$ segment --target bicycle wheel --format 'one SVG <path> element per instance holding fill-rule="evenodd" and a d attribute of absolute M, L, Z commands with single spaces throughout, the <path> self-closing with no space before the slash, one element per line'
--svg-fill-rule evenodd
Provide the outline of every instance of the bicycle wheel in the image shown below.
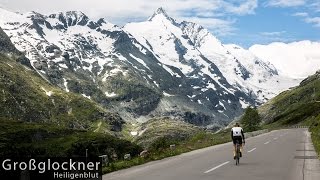
<path fill-rule="evenodd" d="M 240 147 L 238 143 L 236 146 L 236 165 L 239 165 L 240 153 Z"/>

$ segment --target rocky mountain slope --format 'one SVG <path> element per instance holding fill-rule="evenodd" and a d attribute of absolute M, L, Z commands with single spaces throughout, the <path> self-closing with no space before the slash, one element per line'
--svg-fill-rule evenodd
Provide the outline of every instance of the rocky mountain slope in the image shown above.
<path fill-rule="evenodd" d="M 118 114 L 112 113 L 102 107 L 98 104 L 80 95 L 70 92 L 68 93 L 53 85 L 40 76 L 33 68 L 26 57 L 14 47 L 9 38 L 0 27 L 0 136 L 0 157 L 7 157 L 76 157 L 78 156 L 85 157 L 87 148 L 89 157 L 105 154 L 110 157 L 116 155 L 121 159 L 127 152 L 136 157 L 143 150 L 142 147 L 117 137 L 123 137 L 122 133 L 124 121 Z"/>
<path fill-rule="evenodd" d="M 167 116 L 180 119 L 195 125 L 211 128 L 218 128 L 228 124 L 231 120 L 240 115 L 246 106 L 260 104 L 284 89 L 295 85 L 296 81 L 279 75 L 277 71 L 272 65 L 265 63 L 245 50 L 237 46 L 225 46 L 207 30 L 196 24 L 188 22 L 179 22 L 168 16 L 164 10 L 160 8 L 145 22 L 127 24 L 123 29 L 102 19 L 94 21 L 81 12 L 73 11 L 48 15 L 44 15 L 34 12 L 19 14 L 0 9 L 0 25 L 9 36 L 17 49 L 25 53 L 28 60 L 24 64 L 30 65 L 45 80 L 67 92 L 77 93 L 120 115 L 125 121 L 135 121 L 144 122 L 155 117 Z M 275 89 L 268 89 L 271 85 Z"/>
<path fill-rule="evenodd" d="M 107 133 L 121 131 L 122 125 L 124 122 L 119 115 L 109 112 L 102 108 L 96 103 L 90 101 L 83 97 L 73 93 L 67 93 L 44 80 L 35 70 L 31 69 L 28 59 L 14 47 L 9 38 L 0 27 L 0 42 L 1 46 L 0 53 L 0 87 L 1 91 L 0 96 L 0 106 L 1 110 L 0 114 L 0 118 L 25 121 L 29 122 L 46 123 L 53 123 L 59 126 L 69 128 L 86 130 L 90 129 L 94 130 L 95 125 L 103 122 L 106 126 L 102 129 Z"/>

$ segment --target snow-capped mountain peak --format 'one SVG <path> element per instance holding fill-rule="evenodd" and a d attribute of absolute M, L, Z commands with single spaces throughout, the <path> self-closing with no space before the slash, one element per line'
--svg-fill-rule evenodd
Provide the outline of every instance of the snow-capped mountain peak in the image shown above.
<path fill-rule="evenodd" d="M 190 39 L 194 44 L 195 46 L 201 50 L 201 52 L 218 53 L 224 54 L 227 53 L 220 40 L 219 40 L 212 34 L 206 29 L 202 27 L 202 26 L 192 22 L 189 22 L 183 21 L 180 26 L 183 31 Z M 208 47 L 209 48 L 204 48 L 204 47 Z"/>
<path fill-rule="evenodd" d="M 176 21 L 168 15 L 166 11 L 161 7 L 157 9 L 152 16 L 148 18 L 148 21 L 163 21 L 165 19 L 171 22 L 172 23 L 176 24 Z"/>
<path fill-rule="evenodd" d="M 260 104 L 280 91 L 292 85 L 279 76 L 271 65 L 265 63 L 241 47 L 224 45 L 212 34 L 200 25 L 190 22 L 177 22 L 166 13 L 163 8 L 159 8 L 147 21 L 127 24 L 122 28 L 112 24 L 103 19 L 93 21 L 83 13 L 78 11 L 71 11 L 45 15 L 33 12 L 22 15 L 0 10 L 0 25 L 9 36 L 18 49 L 25 52 L 35 70 L 52 83 L 68 91 L 75 92 L 80 94 L 118 112 L 126 120 L 147 119 L 151 117 L 166 116 L 180 117 L 189 122 L 205 126 L 221 126 L 239 115 L 246 106 Z M 273 83 L 277 83 L 276 89 L 267 88 Z"/>

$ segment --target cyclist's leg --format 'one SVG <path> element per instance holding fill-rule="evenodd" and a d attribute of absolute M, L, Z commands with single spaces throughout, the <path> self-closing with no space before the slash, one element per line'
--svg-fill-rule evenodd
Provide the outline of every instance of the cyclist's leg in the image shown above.
<path fill-rule="evenodd" d="M 242 157 L 243 148 L 243 144 L 242 139 L 241 137 L 239 144 L 240 142 L 240 157 Z"/>
<path fill-rule="evenodd" d="M 233 138 L 233 147 L 234 145 L 233 152 L 233 156 L 235 160 L 236 152 L 236 140 L 234 136 Z"/>

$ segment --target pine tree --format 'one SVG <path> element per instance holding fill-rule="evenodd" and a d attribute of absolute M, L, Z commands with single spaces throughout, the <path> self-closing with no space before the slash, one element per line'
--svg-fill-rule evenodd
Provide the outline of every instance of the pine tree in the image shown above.
<path fill-rule="evenodd" d="M 256 108 L 253 108 L 249 107 L 245 109 L 245 112 L 240 121 L 243 126 L 245 132 L 249 132 L 257 130 L 261 127 L 260 126 L 261 119 Z"/>

